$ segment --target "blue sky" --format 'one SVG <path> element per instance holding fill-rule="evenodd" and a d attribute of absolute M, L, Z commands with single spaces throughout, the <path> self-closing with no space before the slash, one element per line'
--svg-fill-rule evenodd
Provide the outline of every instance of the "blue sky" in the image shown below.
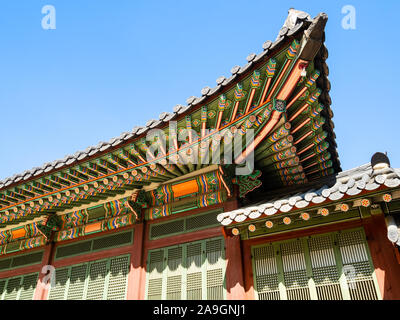
<path fill-rule="evenodd" d="M 387 151 L 393 167 L 400 167 L 399 126 L 400 107 L 398 100 L 400 66 L 397 59 L 400 49 L 397 24 L 400 1 L 311 1 L 278 1 L 254 0 L 250 2 L 231 0 L 174 1 L 166 0 L 153 1 L 37 0 L 1 0 L 0 5 L 0 102 L 1 118 L 0 179 L 63 157 L 116 136 L 159 115 L 162 111 L 172 111 L 175 104 L 185 104 L 186 99 L 192 95 L 199 96 L 201 88 L 215 85 L 215 80 L 222 75 L 229 77 L 232 66 L 245 65 L 247 54 L 261 52 L 263 41 L 275 39 L 290 7 L 306 11 L 313 17 L 322 11 L 327 13 L 329 18 L 326 30 L 326 45 L 329 51 L 328 65 L 330 72 L 332 107 L 339 154 L 343 170 L 367 163 L 375 151 Z M 56 8 L 56 30 L 45 30 L 41 28 L 42 7 L 49 4 Z M 349 4 L 356 8 L 356 30 L 346 30 L 341 27 L 342 7 Z"/>

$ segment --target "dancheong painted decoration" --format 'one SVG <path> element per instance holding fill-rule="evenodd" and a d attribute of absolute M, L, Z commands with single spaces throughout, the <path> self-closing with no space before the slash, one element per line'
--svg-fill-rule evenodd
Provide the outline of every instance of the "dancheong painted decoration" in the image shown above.
<path fill-rule="evenodd" d="M 313 18 L 305 12 L 291 9 L 275 41 L 265 41 L 261 53 L 248 55 L 246 65 L 233 67 L 230 76 L 217 78 L 217 86 L 202 88 L 200 96 L 187 98 L 187 105 L 176 105 L 173 110 L 109 141 L 0 181 L 0 298 L 5 300 L 122 299 L 251 299 L 328 300 L 400 299 L 400 170 L 392 168 L 387 154 L 376 152 L 367 164 L 342 172 L 336 148 L 327 64 L 328 52 L 324 42 L 327 15 L 322 13 Z M 55 275 L 49 286 L 42 286 L 47 279 L 41 269 L 47 265 L 54 266 Z"/>

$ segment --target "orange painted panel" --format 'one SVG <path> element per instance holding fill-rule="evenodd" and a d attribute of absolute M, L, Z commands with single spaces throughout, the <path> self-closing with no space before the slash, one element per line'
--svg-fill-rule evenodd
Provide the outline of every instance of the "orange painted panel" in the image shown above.
<path fill-rule="evenodd" d="M 86 226 L 85 227 L 85 234 L 90 233 L 101 230 L 101 222 L 95 222 L 97 223 L 90 224 Z"/>
<path fill-rule="evenodd" d="M 24 228 L 20 228 L 20 229 L 13 230 L 12 233 L 12 238 L 15 239 L 21 238 L 25 236 L 26 234 L 26 230 Z"/>
<path fill-rule="evenodd" d="M 199 191 L 197 181 L 194 179 L 189 181 L 178 184 L 172 186 L 173 193 L 175 198 L 194 193 Z"/>

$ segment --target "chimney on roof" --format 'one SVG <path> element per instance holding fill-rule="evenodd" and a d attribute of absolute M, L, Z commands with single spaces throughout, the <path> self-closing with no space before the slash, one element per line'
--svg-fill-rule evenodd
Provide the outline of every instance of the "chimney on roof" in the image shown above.
<path fill-rule="evenodd" d="M 377 170 L 386 168 L 390 167 L 390 163 L 389 159 L 385 153 L 377 152 L 372 156 L 371 161 L 371 165 L 373 169 L 373 170 Z"/>

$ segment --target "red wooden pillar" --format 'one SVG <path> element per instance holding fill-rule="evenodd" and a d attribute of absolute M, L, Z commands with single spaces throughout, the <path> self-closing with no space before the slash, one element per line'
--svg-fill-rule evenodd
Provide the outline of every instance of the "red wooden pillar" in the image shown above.
<path fill-rule="evenodd" d="M 232 236 L 225 238 L 226 250 L 226 257 L 227 261 L 226 274 L 227 300 L 242 300 L 246 298 L 244 287 L 243 270 L 242 262 L 241 245 L 241 241 L 239 236 Z"/>
<path fill-rule="evenodd" d="M 387 229 L 384 217 L 383 215 L 371 217 L 365 225 L 365 229 L 372 259 L 374 266 L 376 275 L 382 298 L 386 300 L 391 299 L 400 299 L 400 264 L 398 263 L 395 250 L 397 250 L 387 238 Z"/>
<path fill-rule="evenodd" d="M 244 281 L 245 295 L 247 300 L 253 300 L 255 299 L 253 275 L 252 265 L 251 248 L 251 244 L 249 240 L 247 240 L 242 242 L 243 254 L 243 263 Z"/>
<path fill-rule="evenodd" d="M 141 299 L 141 282 L 145 280 L 142 278 L 143 272 L 142 272 L 144 268 L 142 264 L 143 258 L 143 245 L 144 231 L 145 225 L 143 222 L 135 225 L 134 235 L 134 239 L 132 249 L 130 260 L 130 271 L 128 277 L 128 287 L 127 300 L 137 300 Z"/>
<path fill-rule="evenodd" d="M 138 299 L 140 300 L 144 300 L 146 299 L 145 295 L 146 281 L 146 259 L 149 250 L 146 248 L 144 251 L 143 266 L 140 270 L 141 281 L 138 290 Z"/>
<path fill-rule="evenodd" d="M 226 271 L 227 300 L 241 300 L 246 299 L 246 296 L 244 286 L 244 278 L 242 254 L 241 241 L 240 236 L 225 236 L 225 240 L 226 250 L 225 254 L 227 262 Z M 237 199 L 238 193 L 238 189 L 236 185 L 234 191 L 233 199 L 224 203 L 224 211 L 231 211 L 236 209 L 240 206 Z"/>
<path fill-rule="evenodd" d="M 33 300 L 46 300 L 47 298 L 48 293 L 48 289 L 46 289 L 43 283 L 43 278 L 47 275 L 43 273 L 42 272 L 42 268 L 47 265 L 51 265 L 52 263 L 52 257 L 54 246 L 54 244 L 55 243 L 51 242 L 45 246 L 42 262 L 40 266 L 39 272 L 39 276 L 36 288 L 34 295 Z"/>

